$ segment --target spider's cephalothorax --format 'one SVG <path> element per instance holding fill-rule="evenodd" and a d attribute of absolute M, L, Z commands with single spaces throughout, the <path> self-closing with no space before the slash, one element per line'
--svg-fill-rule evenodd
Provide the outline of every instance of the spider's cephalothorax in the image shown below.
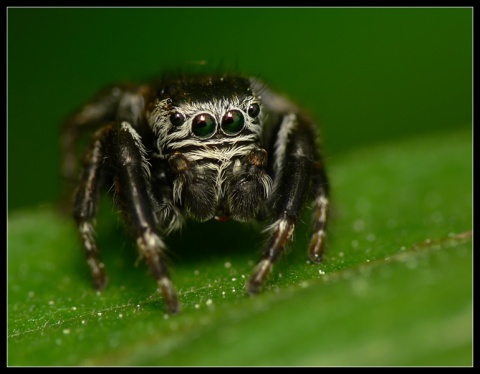
<path fill-rule="evenodd" d="M 272 180 L 265 170 L 267 160 L 265 150 L 261 148 L 262 118 L 259 98 L 253 94 L 248 80 L 238 78 L 222 79 L 205 78 L 191 81 L 176 82 L 159 90 L 157 99 L 147 116 L 147 120 L 155 135 L 157 153 L 156 157 L 168 163 L 167 174 L 172 191 L 163 202 L 160 218 L 168 227 L 176 227 L 179 221 L 177 217 L 170 218 L 175 212 L 174 206 L 178 206 L 193 218 L 202 221 L 216 217 L 220 219 L 229 217 L 243 221 L 255 218 L 270 193 Z"/>
<path fill-rule="evenodd" d="M 308 252 L 313 261 L 320 262 L 323 255 L 328 205 L 328 191 L 327 180 L 317 141 L 316 127 L 307 116 L 285 98 L 271 91 L 254 79 L 228 75 L 196 76 L 166 79 L 155 85 L 116 86 L 104 91 L 70 118 L 65 124 L 62 142 L 64 153 L 64 172 L 66 179 L 74 178 L 76 173 L 75 145 L 80 134 L 88 130 L 95 130 L 90 146 L 85 154 L 81 176 L 75 195 L 73 211 L 96 288 L 101 290 L 108 281 L 99 258 L 93 233 L 93 224 L 98 207 L 99 194 L 103 188 L 112 190 L 127 224 L 137 241 L 138 247 L 154 275 L 171 314 L 180 309 L 165 263 L 165 246 L 161 236 L 180 228 L 187 217 L 200 221 L 212 219 L 246 221 L 257 219 L 267 222 L 270 239 L 246 287 L 250 293 L 258 292 L 275 262 L 291 238 L 304 206 L 313 199 L 313 232 Z"/>

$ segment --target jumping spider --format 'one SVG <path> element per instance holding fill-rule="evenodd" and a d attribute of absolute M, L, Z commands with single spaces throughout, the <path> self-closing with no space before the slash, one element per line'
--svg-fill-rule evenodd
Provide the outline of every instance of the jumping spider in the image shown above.
<path fill-rule="evenodd" d="M 158 284 L 170 313 L 179 312 L 179 303 L 165 263 L 164 236 L 181 227 L 186 217 L 199 221 L 233 219 L 241 222 L 256 219 L 266 221 L 270 238 L 260 259 L 246 285 L 247 291 L 252 294 L 259 292 L 269 272 L 291 238 L 305 204 L 313 199 L 313 232 L 308 250 L 309 258 L 316 263 L 322 261 L 328 205 L 328 183 L 320 153 L 316 126 L 299 108 L 255 79 L 234 75 L 196 75 L 166 78 L 153 85 L 117 85 L 104 91 L 64 122 L 62 138 L 64 175 L 69 180 L 75 179 L 77 164 L 75 148 L 81 135 L 89 130 L 94 134 L 83 160 L 82 171 L 74 197 L 73 211 L 95 287 L 100 291 L 108 283 L 103 264 L 99 259 L 93 229 L 101 190 L 110 190 L 136 240 L 139 251 L 146 261 Z"/>

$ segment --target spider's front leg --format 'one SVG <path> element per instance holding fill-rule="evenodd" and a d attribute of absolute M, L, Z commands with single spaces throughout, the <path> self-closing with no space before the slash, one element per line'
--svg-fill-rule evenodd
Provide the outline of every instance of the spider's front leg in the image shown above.
<path fill-rule="evenodd" d="M 273 222 L 270 227 L 271 235 L 267 246 L 254 270 L 253 274 L 247 284 L 247 291 L 252 294 L 258 293 L 266 279 L 273 265 L 282 253 L 293 234 L 304 207 L 313 191 L 315 197 L 313 233 L 309 251 L 309 257 L 317 263 L 321 260 L 323 253 L 328 202 L 327 195 L 327 180 L 317 145 L 317 135 L 312 123 L 302 115 L 291 113 L 284 116 L 275 140 L 273 159 L 274 181 L 274 189 L 272 201 Z"/>
<path fill-rule="evenodd" d="M 180 309 L 178 300 L 172 283 L 170 279 L 165 261 L 165 255 L 166 247 L 157 232 L 157 224 L 154 211 L 158 210 L 157 203 L 152 193 L 149 170 L 145 155 L 145 150 L 136 131 L 128 122 L 124 121 L 119 127 L 109 132 L 106 143 L 108 161 L 113 168 L 115 192 L 126 222 L 137 239 L 137 245 L 142 255 L 146 259 L 147 263 L 157 282 L 158 286 L 162 293 L 170 313 L 178 313 Z"/>

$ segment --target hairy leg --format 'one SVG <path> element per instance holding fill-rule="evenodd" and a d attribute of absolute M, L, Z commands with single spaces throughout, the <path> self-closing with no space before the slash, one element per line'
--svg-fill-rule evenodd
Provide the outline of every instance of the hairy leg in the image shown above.
<path fill-rule="evenodd" d="M 145 151 L 137 133 L 127 122 L 122 122 L 120 127 L 109 133 L 106 146 L 108 158 L 114 170 L 115 193 L 127 225 L 136 239 L 138 249 L 146 261 L 157 282 L 158 287 L 162 293 L 170 313 L 177 313 L 180 309 L 178 300 L 166 266 L 166 247 L 163 241 L 157 233 L 157 224 L 154 212 L 158 209 L 156 201 L 152 194 L 147 162 L 145 156 Z"/>
<path fill-rule="evenodd" d="M 315 171 L 314 165 L 318 158 L 316 135 L 312 124 L 306 118 L 293 114 L 288 114 L 284 118 L 277 135 L 273 161 L 275 173 L 272 209 L 273 213 L 273 222 L 270 227 L 270 238 L 267 246 L 254 270 L 253 274 L 247 284 L 248 293 L 255 293 L 259 292 L 273 265 L 284 251 L 287 244 L 292 237 L 297 223 L 310 194 L 312 181 Z"/>
<path fill-rule="evenodd" d="M 102 183 L 105 177 L 104 159 L 105 155 L 104 142 L 106 134 L 111 130 L 111 125 L 97 131 L 84 157 L 83 168 L 78 186 L 74 198 L 74 205 L 73 212 L 81 238 L 86 258 L 91 271 L 94 285 L 97 290 L 103 289 L 107 282 L 103 263 L 99 260 L 97 247 L 95 241 L 93 224 L 98 210 L 98 206 Z"/>

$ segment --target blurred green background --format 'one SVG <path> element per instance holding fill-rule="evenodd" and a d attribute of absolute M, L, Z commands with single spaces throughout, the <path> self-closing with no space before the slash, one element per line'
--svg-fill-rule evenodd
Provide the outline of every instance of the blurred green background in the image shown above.
<path fill-rule="evenodd" d="M 61 192 L 59 129 L 63 118 L 85 102 L 103 86 L 122 80 L 146 80 L 157 75 L 163 70 L 205 61 L 210 66 L 236 70 L 258 76 L 312 112 L 321 121 L 326 155 L 331 158 L 358 146 L 472 125 L 472 9 L 468 8 L 239 8 L 141 8 L 137 9 L 83 8 L 9 8 L 7 12 L 8 74 L 8 210 L 57 200 Z"/>

